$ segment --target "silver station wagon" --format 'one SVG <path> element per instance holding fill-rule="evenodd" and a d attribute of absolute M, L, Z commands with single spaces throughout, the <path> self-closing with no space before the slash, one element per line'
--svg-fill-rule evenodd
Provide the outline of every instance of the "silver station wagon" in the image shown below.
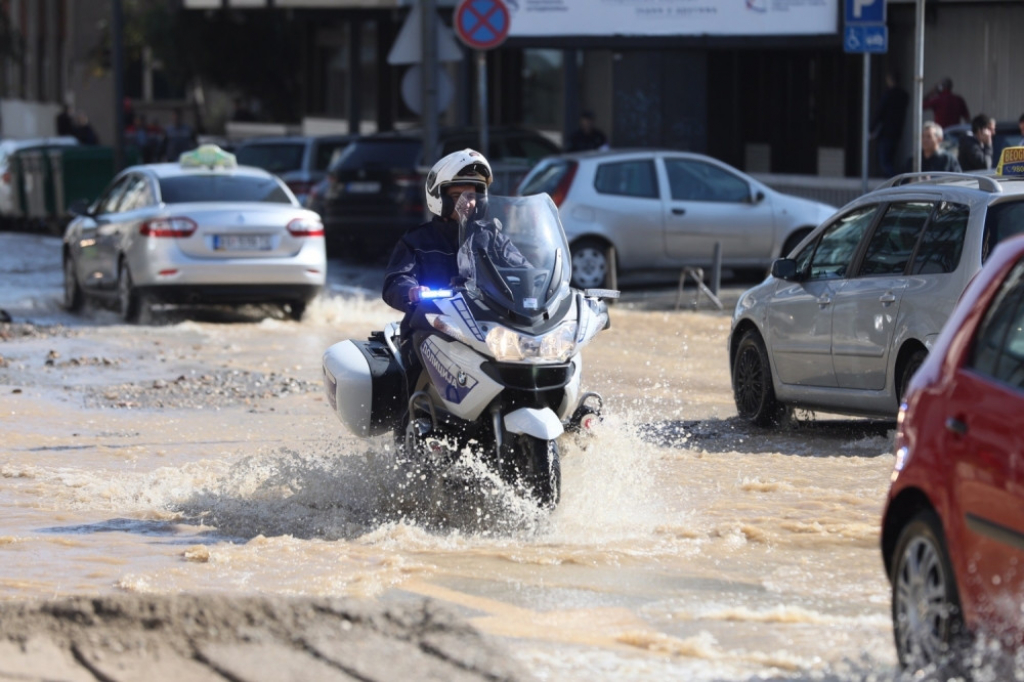
<path fill-rule="evenodd" d="M 997 242 L 1024 231 L 1024 178 L 992 174 L 907 174 L 893 178 L 875 190 L 851 202 L 804 239 L 789 255 L 774 262 L 768 279 L 743 293 L 735 308 L 728 345 L 735 402 L 740 417 L 761 426 L 779 425 L 793 407 L 854 415 L 894 418 L 911 376 L 922 363 L 958 299 Z"/>

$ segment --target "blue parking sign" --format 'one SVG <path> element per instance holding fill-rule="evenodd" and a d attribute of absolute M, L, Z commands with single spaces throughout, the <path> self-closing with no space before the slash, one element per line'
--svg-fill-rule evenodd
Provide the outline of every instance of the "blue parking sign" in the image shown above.
<path fill-rule="evenodd" d="M 888 39 L 887 27 L 883 25 L 845 25 L 843 40 L 845 53 L 887 53 Z"/>
<path fill-rule="evenodd" d="M 886 21 L 886 0 L 844 0 L 845 4 L 845 22 L 847 25 L 856 24 L 884 24 Z"/>

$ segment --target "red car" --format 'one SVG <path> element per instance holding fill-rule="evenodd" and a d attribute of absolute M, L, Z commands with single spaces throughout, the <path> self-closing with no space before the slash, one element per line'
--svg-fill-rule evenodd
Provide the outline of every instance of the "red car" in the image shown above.
<path fill-rule="evenodd" d="M 959 667 L 958 657 L 979 632 L 1014 649 L 1020 647 L 1024 630 L 1024 237 L 1015 237 L 1000 244 L 964 293 L 925 362 L 914 377 L 898 418 L 895 467 L 882 523 L 881 549 L 892 588 L 892 613 L 896 646 L 901 666 L 912 671 L 930 665 Z"/>

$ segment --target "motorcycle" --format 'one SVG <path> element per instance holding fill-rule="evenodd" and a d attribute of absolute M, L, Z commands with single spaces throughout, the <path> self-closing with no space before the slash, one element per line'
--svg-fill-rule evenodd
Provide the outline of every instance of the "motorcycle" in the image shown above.
<path fill-rule="evenodd" d="M 618 298 L 618 290 L 573 290 L 568 244 L 554 204 L 546 193 L 522 198 L 466 194 L 459 199 L 459 277 L 442 288 L 429 289 L 408 316 L 405 326 L 393 322 L 363 341 L 349 339 L 332 345 L 323 355 L 323 373 L 330 406 L 350 432 L 366 439 L 393 432 L 400 461 L 420 467 L 426 477 L 445 477 L 466 447 L 475 448 L 490 471 L 543 509 L 555 509 L 561 494 L 559 437 L 565 432 L 587 432 L 599 421 L 603 399 L 595 392 L 581 392 L 582 349 L 610 323 L 606 299 Z M 407 376 L 406 363 L 417 367 Z"/>

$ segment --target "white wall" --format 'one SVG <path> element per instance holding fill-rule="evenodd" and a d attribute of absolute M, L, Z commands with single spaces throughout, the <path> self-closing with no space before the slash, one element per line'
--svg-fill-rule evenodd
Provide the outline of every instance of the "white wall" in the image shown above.
<path fill-rule="evenodd" d="M 60 109 L 59 105 L 50 103 L 29 102 L 12 99 L 0 99 L 0 137 L 7 139 L 20 139 L 40 137 L 50 137 L 56 135 L 56 117 Z"/>

